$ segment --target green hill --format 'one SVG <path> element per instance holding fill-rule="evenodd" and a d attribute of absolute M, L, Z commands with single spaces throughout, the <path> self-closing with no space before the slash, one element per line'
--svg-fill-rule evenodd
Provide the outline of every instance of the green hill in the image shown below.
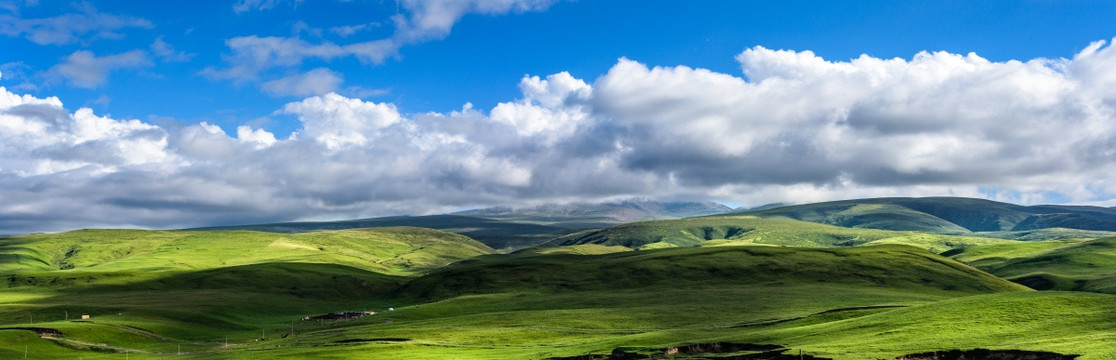
<path fill-rule="evenodd" d="M 999 245 L 960 250 L 950 255 L 956 259 L 970 263 L 984 270 L 1010 280 L 1041 290 L 1066 290 L 1100 292 L 1116 294 L 1116 237 L 1084 241 L 1052 241 L 1030 244 Z"/>
<path fill-rule="evenodd" d="M 1006 240 L 883 230 L 848 228 L 787 219 L 771 218 L 759 218 L 751 216 L 718 216 L 675 220 L 664 220 L 630 223 L 599 230 L 579 232 L 560 237 L 547 245 L 565 245 L 594 244 L 620 246 L 642 249 L 654 248 L 752 244 L 817 247 L 853 246 L 876 242 L 903 244 L 943 251 L 958 247 L 1011 242 Z"/>
<path fill-rule="evenodd" d="M 966 234 L 972 232 L 997 232 L 1020 231 L 1057 228 L 1104 231 L 1116 231 L 1116 211 L 1110 208 L 1086 206 L 1022 206 L 980 199 L 949 197 L 928 197 L 924 198 L 880 198 L 848 200 L 789 206 L 742 213 L 762 217 L 780 217 L 847 227 L 929 232 L 944 234 Z"/>

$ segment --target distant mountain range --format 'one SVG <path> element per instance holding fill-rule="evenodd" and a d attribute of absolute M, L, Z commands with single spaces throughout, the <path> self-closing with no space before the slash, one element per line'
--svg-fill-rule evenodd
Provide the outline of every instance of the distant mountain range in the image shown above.
<path fill-rule="evenodd" d="M 637 221 L 679 219 L 727 214 L 754 216 L 764 218 L 783 218 L 853 228 L 922 232 L 952 235 L 967 235 L 1024 240 L 1038 240 L 1068 238 L 1094 238 L 1116 235 L 1116 213 L 1116 209 L 1092 206 L 1067 206 L 1053 205 L 1023 206 L 981 199 L 950 197 L 928 197 L 924 198 L 880 198 L 849 200 L 797 205 L 770 204 L 745 210 L 735 209 L 713 202 L 668 202 L 637 200 L 597 203 L 554 204 L 523 208 L 496 207 L 463 211 L 442 215 L 416 216 L 401 216 L 322 222 L 298 222 L 210 227 L 204 230 L 247 230 L 288 233 L 373 227 L 410 226 L 444 230 L 468 236 L 496 249 L 511 250 L 536 246 L 582 230 L 604 228 Z"/>
<path fill-rule="evenodd" d="M 579 222 L 607 224 L 615 224 L 646 220 L 676 219 L 725 213 L 734 209 L 715 202 L 664 202 L 644 200 L 630 200 L 617 202 L 595 203 L 552 204 L 525 208 L 496 207 L 463 211 L 453 214 L 505 220 L 522 220 L 536 222 L 556 222 L 560 223 Z"/>

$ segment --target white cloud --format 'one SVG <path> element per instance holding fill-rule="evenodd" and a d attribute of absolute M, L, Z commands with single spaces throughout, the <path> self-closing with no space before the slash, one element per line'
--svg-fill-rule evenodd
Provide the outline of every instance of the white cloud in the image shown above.
<path fill-rule="evenodd" d="M 519 86 L 525 97 L 517 102 L 508 102 L 499 104 L 492 110 L 491 115 L 494 121 L 506 123 L 515 127 L 517 133 L 522 136 L 529 136 L 543 134 L 551 139 L 568 136 L 590 117 L 586 107 L 581 105 L 588 101 L 592 93 L 591 87 L 581 80 L 573 78 L 569 73 L 564 72 L 548 76 L 545 80 L 538 77 L 524 77 Z"/>
<path fill-rule="evenodd" d="M 349 145 L 361 146 L 378 137 L 382 129 L 400 122 L 402 118 L 394 105 L 373 103 L 344 97 L 334 93 L 308 98 L 300 102 L 287 104 L 282 110 L 287 113 L 297 115 L 304 127 L 299 135 L 308 137 L 324 145 L 329 149 L 335 149 Z"/>
<path fill-rule="evenodd" d="M 296 74 L 270 81 L 261 84 L 261 88 L 264 92 L 274 96 L 302 96 L 319 95 L 334 92 L 343 81 L 341 75 L 326 68 L 318 68 L 302 74 Z"/>
<path fill-rule="evenodd" d="M 107 80 L 109 73 L 119 69 L 146 67 L 154 65 L 145 51 L 135 50 L 123 53 L 98 57 L 93 52 L 85 50 L 79 50 L 66 57 L 63 63 L 54 66 L 46 72 L 52 77 L 64 79 L 74 86 L 85 88 L 95 88 L 104 84 Z"/>
<path fill-rule="evenodd" d="M 652 67 L 622 58 L 603 76 L 588 82 L 563 72 L 544 77 L 525 76 L 520 83 L 521 98 L 501 103 L 486 112 L 468 105 L 454 112 L 404 114 L 394 104 L 365 101 L 330 92 L 286 104 L 274 116 L 296 116 L 302 125 L 292 136 L 280 140 L 265 129 L 238 126 L 233 137 L 212 123 L 167 129 L 133 120 L 116 120 L 82 108 L 70 114 L 57 98 L 35 98 L 0 88 L 0 223 L 0 232 L 64 229 L 97 225 L 194 226 L 211 224 L 429 213 L 470 206 L 534 204 L 551 201 L 593 201 L 628 197 L 711 198 L 753 205 L 782 201 L 798 202 L 874 196 L 955 195 L 1033 202 L 1067 199 L 1076 202 L 1104 202 L 1116 197 L 1116 97 L 1116 50 L 1099 42 L 1068 59 L 995 62 L 973 54 L 919 53 L 908 59 L 883 59 L 863 56 L 847 61 L 829 61 L 809 52 L 750 48 L 740 53 L 741 75 L 680 66 Z"/>
<path fill-rule="evenodd" d="M 142 18 L 101 13 L 88 3 L 82 3 L 78 5 L 79 13 L 70 13 L 54 17 L 29 19 L 21 18 L 16 14 L 0 15 L 0 34 L 15 37 L 22 36 L 37 44 L 44 45 L 63 45 L 76 43 L 82 41 L 101 38 L 110 39 L 118 39 L 123 37 L 122 30 L 130 28 L 149 29 L 153 27 L 151 22 Z"/>
<path fill-rule="evenodd" d="M 0 86 L 0 143 L 0 167 L 4 173 L 25 176 L 52 175 L 71 170 L 85 168 L 100 171 L 110 171 L 119 167 L 138 166 L 173 161 L 173 155 L 165 151 L 166 133 L 158 127 L 135 120 L 117 120 L 94 115 L 91 109 L 82 108 L 68 115 L 57 98 L 40 99 L 25 95 L 20 97 Z"/>
<path fill-rule="evenodd" d="M 245 124 L 237 128 L 237 139 L 244 143 L 250 143 L 257 149 L 265 148 L 274 144 L 278 141 L 273 134 L 263 129 L 253 129 Z"/>

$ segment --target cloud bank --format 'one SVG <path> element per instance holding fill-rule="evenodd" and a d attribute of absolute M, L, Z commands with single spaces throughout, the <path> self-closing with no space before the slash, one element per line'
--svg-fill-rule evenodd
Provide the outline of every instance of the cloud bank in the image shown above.
<path fill-rule="evenodd" d="M 0 88 L 0 208 L 0 233 L 61 230 L 93 226 L 180 227 L 236 223 L 434 213 L 465 207 L 610 200 L 629 197 L 711 199 L 754 205 L 777 201 L 800 202 L 871 196 L 952 195 L 986 197 L 1025 203 L 1056 201 L 1110 201 L 1116 192 L 1116 72 L 1116 49 L 1102 41 L 1091 44 L 1072 58 L 995 62 L 970 53 L 922 52 L 909 59 L 881 59 L 865 55 L 849 61 L 828 61 L 810 52 L 750 47 L 737 56 L 742 73 L 728 74 L 682 66 L 654 67 L 622 58 L 605 74 L 593 80 L 577 79 L 566 73 L 524 77 L 519 84 L 523 96 L 481 111 L 468 104 L 455 112 L 406 114 L 391 103 L 370 102 L 328 93 L 289 103 L 273 115 L 297 117 L 302 127 L 288 138 L 279 139 L 264 129 L 240 126 L 233 135 L 209 123 L 170 129 L 138 121 L 99 116 L 84 108 L 69 112 L 57 98 L 36 98 Z M 291 83 L 306 82 L 311 78 L 293 77 Z"/>

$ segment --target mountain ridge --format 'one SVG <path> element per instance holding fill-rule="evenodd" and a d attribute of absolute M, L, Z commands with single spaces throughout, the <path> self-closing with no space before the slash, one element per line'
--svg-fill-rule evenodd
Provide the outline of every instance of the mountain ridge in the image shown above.
<path fill-rule="evenodd" d="M 957 235 L 988 232 L 1022 231 L 1055 228 L 1102 231 L 1116 231 L 1116 209 L 1095 206 L 1071 205 L 1042 205 L 1024 206 L 983 199 L 956 197 L 888 197 L 884 198 L 853 199 L 786 206 L 763 210 L 736 212 L 732 214 L 762 217 L 781 217 L 847 227 L 889 230 L 917 231 Z"/>

